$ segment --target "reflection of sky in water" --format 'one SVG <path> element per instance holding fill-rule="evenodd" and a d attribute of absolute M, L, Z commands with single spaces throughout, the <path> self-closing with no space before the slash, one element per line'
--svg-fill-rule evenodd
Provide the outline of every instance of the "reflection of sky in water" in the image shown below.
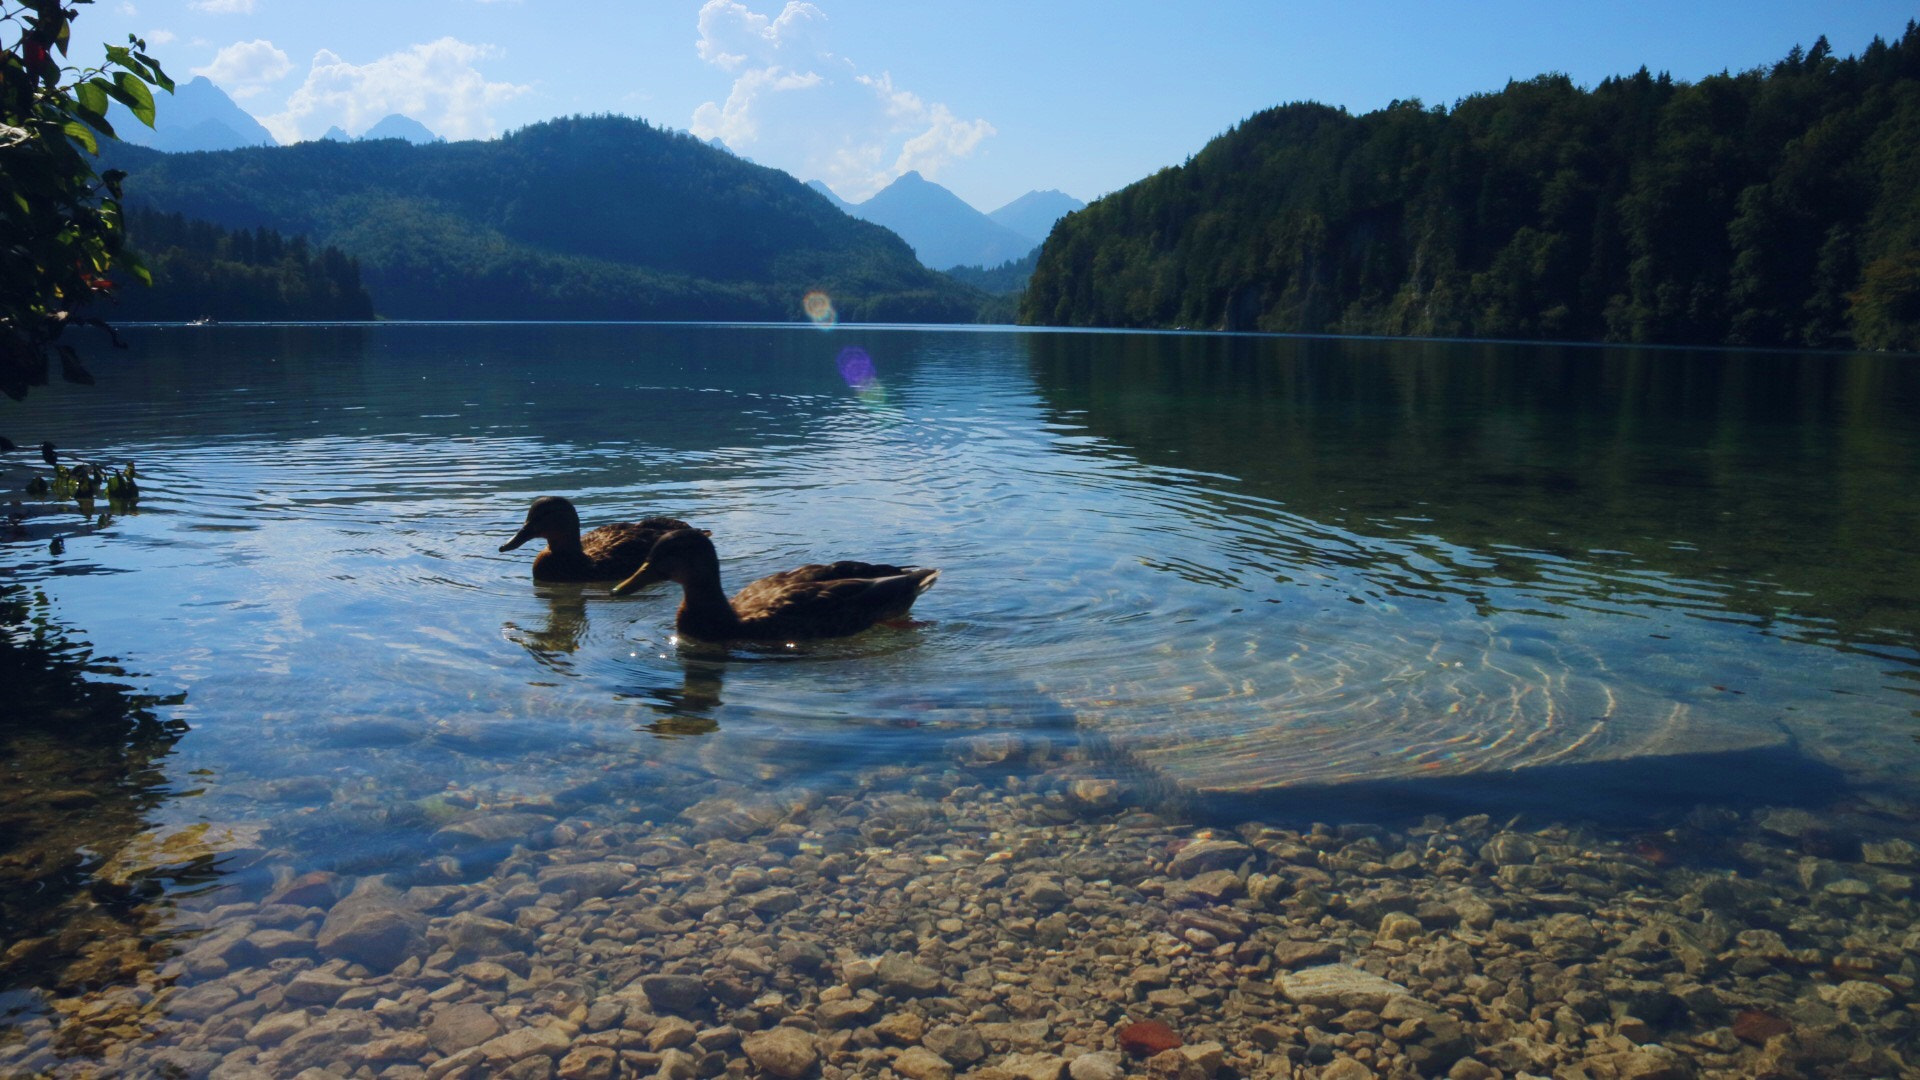
<path fill-rule="evenodd" d="M 1313 439 L 1285 429 L 1311 403 L 1264 387 L 1278 361 L 1230 376 L 1189 338 L 870 331 L 859 346 L 769 327 L 394 327 L 352 331 L 143 331 L 146 353 L 88 390 L 53 388 L 35 401 L 50 431 L 140 462 L 148 493 L 140 511 L 51 561 L 41 548 L 4 555 L 126 666 L 188 693 L 181 766 L 208 770 L 204 793 L 170 812 L 228 819 L 281 813 L 270 794 L 295 776 L 422 800 L 454 783 L 521 798 L 625 770 L 643 788 L 652 767 L 699 768 L 717 750 L 743 775 L 819 782 L 872 761 L 927 762 L 947 736 L 1018 727 L 1099 734 L 1102 748 L 1203 787 L 1425 774 L 1798 740 L 1810 753 L 1864 776 L 1914 767 L 1912 638 L 1875 641 L 1877 655 L 1831 648 L 1836 626 L 1782 591 L 1764 618 L 1743 605 L 1776 533 L 1717 554 L 1733 570 L 1717 576 L 1659 553 L 1698 534 L 1694 518 L 1636 525 L 1647 544 L 1607 532 L 1615 514 L 1572 533 L 1599 478 L 1504 504 L 1487 468 L 1445 460 L 1458 440 L 1510 441 L 1519 460 L 1541 460 L 1518 412 L 1457 431 L 1453 413 L 1394 412 L 1392 394 L 1358 393 L 1320 408 Z M 601 586 L 533 586 L 526 553 L 496 554 L 536 494 L 574 497 L 587 525 L 666 512 L 713 531 L 728 586 L 809 561 L 846 557 L 940 566 L 941 583 L 915 610 L 928 624 L 785 652 L 687 656 L 671 644 L 672 590 L 612 599 Z M 1911 434 L 1892 429 L 1872 460 L 1912 478 Z M 1106 356 L 1101 342 L 1123 341 L 1145 355 Z M 367 845 L 366 836 L 314 837 L 315 844 Z M 1825 546 L 1826 566 L 1844 567 L 1853 554 Z M 1645 480 L 1639 500 L 1671 498 Z M 1857 475 L 1808 479 L 1860 487 Z M 1454 479 L 1419 475 L 1427 460 Z"/>

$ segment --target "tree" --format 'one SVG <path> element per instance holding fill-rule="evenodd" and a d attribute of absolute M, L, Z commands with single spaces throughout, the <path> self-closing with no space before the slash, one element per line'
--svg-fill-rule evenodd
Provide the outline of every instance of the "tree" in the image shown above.
<path fill-rule="evenodd" d="M 128 46 L 107 46 L 103 64 L 86 68 L 66 65 L 76 6 L 92 0 L 0 0 L 0 391 L 17 401 L 33 386 L 45 385 L 56 356 L 64 380 L 91 383 L 78 351 L 62 337 L 78 324 L 99 328 L 118 346 L 111 327 L 88 309 L 114 286 L 109 274 L 116 269 L 141 280 L 151 280 L 126 245 L 120 204 L 122 172 L 96 173 L 92 161 L 101 140 L 118 138 L 105 115 L 110 100 L 118 101 L 143 123 L 154 124 L 153 87 L 172 92 L 173 84 L 139 38 L 130 36 Z"/>

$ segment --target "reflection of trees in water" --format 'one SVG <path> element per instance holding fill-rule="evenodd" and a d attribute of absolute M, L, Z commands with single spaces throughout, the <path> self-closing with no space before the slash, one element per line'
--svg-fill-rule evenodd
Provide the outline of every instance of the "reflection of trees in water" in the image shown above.
<path fill-rule="evenodd" d="M 59 998 L 118 984 L 153 982 L 155 967 L 169 952 L 159 936 L 156 899 L 166 885 L 214 875 L 213 855 L 203 850 L 174 859 L 151 851 L 148 817 L 170 794 L 160 764 L 187 728 L 180 720 L 163 718 L 163 707 L 180 704 L 185 697 L 140 694 L 123 681 L 127 674 L 51 618 L 45 595 L 17 588 L 0 588 L 0 682 L 7 696 L 0 726 L 0 764 L 7 772 L 0 786 L 0 924 L 7 928 L 0 960 L 0 990 L 31 986 Z"/>
<path fill-rule="evenodd" d="M 681 661 L 683 677 L 680 687 L 653 687 L 642 690 L 636 696 L 657 715 L 639 728 L 659 736 L 672 737 L 709 734 L 718 730 L 719 724 L 713 713 L 722 704 L 721 693 L 725 665 L 720 661 L 683 657 Z"/>

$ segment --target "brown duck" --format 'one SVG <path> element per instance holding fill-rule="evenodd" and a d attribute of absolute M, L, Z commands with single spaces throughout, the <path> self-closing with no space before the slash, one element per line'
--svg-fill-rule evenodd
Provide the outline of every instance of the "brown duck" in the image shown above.
<path fill-rule="evenodd" d="M 582 535 L 578 513 L 569 499 L 549 496 L 535 499 L 520 530 L 498 549 L 503 552 L 514 550 L 533 538 L 544 538 L 549 546 L 534 559 L 532 574 L 536 581 L 561 582 L 592 582 L 626 578 L 643 565 L 657 540 L 673 531 L 691 529 L 684 521 L 665 517 L 651 517 L 638 522 L 617 523 L 593 529 Z"/>
<path fill-rule="evenodd" d="M 765 577 L 744 587 L 729 601 L 722 587 L 717 555 L 708 535 L 695 529 L 670 532 L 658 541 L 644 566 L 612 589 L 618 596 L 655 581 L 672 580 L 682 584 L 684 597 L 676 619 L 676 630 L 689 637 L 711 641 L 742 640 L 789 640 L 850 636 L 883 621 L 905 617 L 919 595 L 935 584 L 939 570 L 849 561 L 810 565 Z"/>

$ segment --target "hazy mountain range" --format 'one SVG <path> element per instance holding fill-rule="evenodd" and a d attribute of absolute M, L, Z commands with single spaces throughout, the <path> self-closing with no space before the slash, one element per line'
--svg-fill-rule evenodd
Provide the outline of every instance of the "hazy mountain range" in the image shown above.
<path fill-rule="evenodd" d="M 970 322 L 980 318 L 987 295 L 922 266 L 902 239 L 882 228 L 843 214 L 789 175 L 713 149 L 698 140 L 625 117 L 568 117 L 531 125 L 494 140 L 412 144 L 401 139 L 322 140 L 203 153 L 169 154 L 114 143 L 102 149 L 108 165 L 126 170 L 127 203 L 236 230 L 264 229 L 337 249 L 360 264 L 361 278 L 381 316 L 404 318 L 791 320 L 801 318 L 805 294 L 826 292 L 843 319 L 856 321 Z M 617 197 L 609 195 L 608 177 L 619 177 Z"/>
<path fill-rule="evenodd" d="M 910 171 L 862 203 L 845 202 L 820 180 L 808 184 L 847 214 L 887 227 L 907 241 L 923 264 L 931 268 L 992 267 L 1023 259 L 1041 244 L 1057 219 L 1085 205 L 1056 190 L 1031 192 L 990 213 L 982 213 L 943 186 L 925 179 L 916 171 Z"/>
<path fill-rule="evenodd" d="M 167 152 L 184 152 L 233 149 L 242 147 L 277 145 L 270 132 L 206 77 L 200 75 L 177 85 L 172 95 L 158 94 L 155 127 L 149 128 L 116 102 L 109 105 L 108 118 L 123 141 Z"/>

